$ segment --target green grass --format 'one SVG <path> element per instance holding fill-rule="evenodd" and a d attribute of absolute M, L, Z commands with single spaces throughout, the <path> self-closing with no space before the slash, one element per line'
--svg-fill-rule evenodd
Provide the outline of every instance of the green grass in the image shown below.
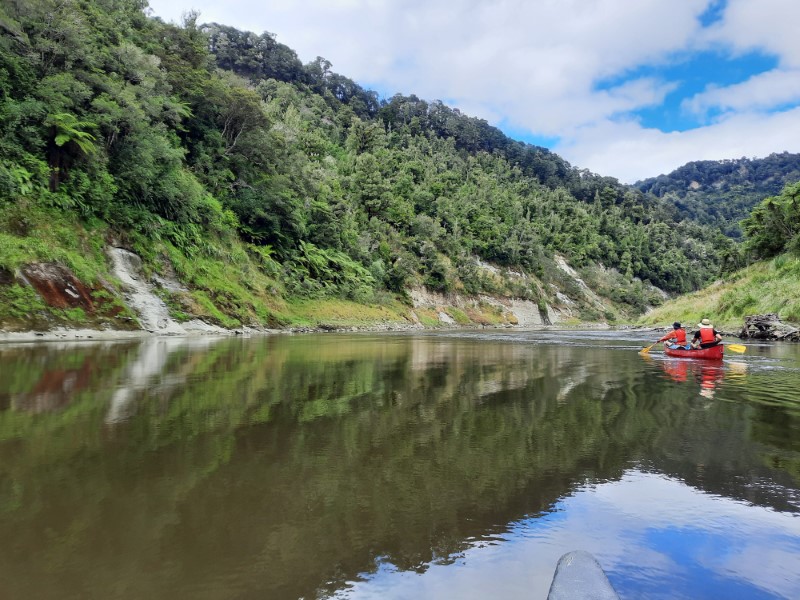
<path fill-rule="evenodd" d="M 417 308 L 414 311 L 422 325 L 426 327 L 440 327 L 441 325 L 438 317 L 438 313 L 433 309 Z"/>
<path fill-rule="evenodd" d="M 32 204 L 17 204 L 0 212 L 0 267 L 13 273 L 26 264 L 37 262 L 48 262 L 61 264 L 69 268 L 80 281 L 93 285 L 106 270 L 103 248 L 106 229 L 101 223 L 93 223 L 91 228 L 84 227 L 66 213 Z"/>
<path fill-rule="evenodd" d="M 280 325 L 285 323 L 286 302 L 282 298 L 283 287 L 276 280 L 268 275 L 256 256 L 254 260 L 237 240 L 214 240 L 208 251 L 189 255 L 168 243 L 162 245 L 163 254 L 174 268 L 180 280 L 192 290 L 189 296 L 181 299 L 174 298 L 167 304 L 177 319 L 186 320 L 189 314 L 210 319 L 225 327 L 238 327 L 242 325 Z M 158 258 L 153 258 L 153 269 L 159 268 Z M 219 248 L 223 246 L 228 248 L 223 251 Z"/>
<path fill-rule="evenodd" d="M 509 322 L 516 324 L 516 318 L 509 312 L 505 318 L 502 310 L 496 306 L 481 302 L 477 307 L 468 308 L 464 311 L 472 323 L 483 325 L 500 325 Z M 511 319 L 511 321 L 506 321 L 506 318 Z"/>
<path fill-rule="evenodd" d="M 457 308 L 453 307 L 448 307 L 446 310 L 447 314 L 449 314 L 458 325 L 468 325 L 472 323 L 472 321 L 468 315 L 463 311 Z"/>
<path fill-rule="evenodd" d="M 62 310 L 63 319 L 69 322 L 74 323 L 78 323 L 82 324 L 87 321 L 87 317 L 86 313 L 83 309 L 79 307 L 63 309 Z"/>
<path fill-rule="evenodd" d="M 28 286 L 23 286 L 15 283 L 11 285 L 0 287 L 0 322 L 8 320 L 21 321 L 47 309 L 43 300 L 34 289 Z"/>
<path fill-rule="evenodd" d="M 213 321 L 226 328 L 235 328 L 241 326 L 242 322 L 238 319 L 229 316 L 222 312 L 203 290 L 194 290 L 191 295 L 195 302 L 196 313 L 200 316 Z"/>
<path fill-rule="evenodd" d="M 292 325 L 297 326 L 317 327 L 322 326 L 345 327 L 364 327 L 385 324 L 409 324 L 408 314 L 409 309 L 398 301 L 393 300 L 385 304 L 378 304 L 366 305 L 347 300 L 331 298 L 329 299 L 299 299 L 290 301 L 287 306 L 286 315 Z"/>
<path fill-rule="evenodd" d="M 677 320 L 693 326 L 703 318 L 709 318 L 717 326 L 729 329 L 741 327 L 746 315 L 775 312 L 783 321 L 800 322 L 800 257 L 784 254 L 772 260 L 756 263 L 717 282 L 700 291 L 674 299 L 648 313 L 639 320 L 640 325 L 665 325 Z"/>

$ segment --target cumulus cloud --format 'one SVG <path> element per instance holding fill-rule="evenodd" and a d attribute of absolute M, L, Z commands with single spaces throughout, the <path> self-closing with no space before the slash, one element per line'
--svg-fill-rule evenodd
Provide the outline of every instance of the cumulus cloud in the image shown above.
<path fill-rule="evenodd" d="M 604 122 L 583 130 L 573 138 L 556 146 L 553 150 L 566 157 L 574 164 L 588 168 L 597 173 L 613 175 L 622 181 L 630 182 L 667 173 L 691 160 L 713 160 L 762 157 L 774 152 L 789 150 L 800 151 L 797 142 L 797 133 L 800 129 L 800 107 L 772 114 L 752 112 L 730 115 L 711 125 L 682 132 L 665 133 L 655 129 L 644 129 L 635 122 L 619 123 Z"/>
<path fill-rule="evenodd" d="M 579 548 L 592 553 L 609 573 L 623 572 L 640 581 L 676 581 L 676 589 L 665 590 L 680 596 L 686 581 L 697 575 L 686 572 L 696 564 L 711 576 L 730 581 L 734 579 L 758 596 L 797 597 L 799 587 L 795 577 L 788 576 L 797 561 L 797 546 L 791 539 L 800 533 L 800 526 L 792 515 L 702 493 L 675 479 L 638 471 L 628 471 L 619 480 L 580 488 L 560 502 L 556 510 L 544 515 L 524 519 L 482 543 L 475 539 L 472 546 L 454 558 L 453 564 L 428 564 L 420 573 L 404 571 L 385 561 L 347 590 L 346 598 L 476 598 L 505 597 L 546 598 L 555 565 L 562 554 Z M 656 544 L 653 540 L 669 538 L 671 543 Z"/>
<path fill-rule="evenodd" d="M 427 100 L 440 99 L 472 115 L 530 133 L 530 139 L 545 137 L 559 140 L 553 149 L 576 166 L 629 181 L 664 173 L 692 160 L 764 155 L 778 151 L 800 151 L 800 136 L 790 136 L 780 127 L 796 126 L 797 113 L 789 109 L 799 102 L 797 70 L 800 66 L 800 50 L 794 25 L 800 17 L 800 4 L 792 0 L 728 0 L 718 20 L 705 28 L 700 19 L 713 0 L 496 0 L 277 0 L 266 3 L 249 0 L 149 0 L 154 13 L 170 21 L 191 7 L 200 11 L 202 22 L 214 21 L 261 33 L 269 30 L 307 62 L 320 55 L 333 62 L 333 70 L 389 95 L 394 93 L 415 94 Z M 671 94 L 680 94 L 682 82 L 660 77 L 659 70 L 702 50 L 734 57 L 756 52 L 776 57 L 779 68 L 727 86 L 711 85 L 683 101 L 683 109 L 699 118 L 711 113 L 713 120 L 688 131 L 663 131 L 642 125 L 637 116 L 643 110 L 656 111 Z"/>
<path fill-rule="evenodd" d="M 731 110 L 740 111 L 768 110 L 788 104 L 800 102 L 800 70 L 789 70 L 777 69 L 768 72 L 759 74 L 742 83 L 725 87 L 711 86 L 707 90 L 684 101 L 683 105 L 685 109 L 704 114 L 711 110 L 727 111 Z"/>
<path fill-rule="evenodd" d="M 717 43 L 726 45 L 738 52 L 753 50 L 759 50 L 778 56 L 783 67 L 792 68 L 800 67 L 800 45 L 797 40 L 796 24 L 800 18 L 800 4 L 794 0 L 760 0 L 756 3 L 749 0 L 728 0 L 726 9 L 721 20 L 712 26 L 704 36 L 709 43 Z"/>

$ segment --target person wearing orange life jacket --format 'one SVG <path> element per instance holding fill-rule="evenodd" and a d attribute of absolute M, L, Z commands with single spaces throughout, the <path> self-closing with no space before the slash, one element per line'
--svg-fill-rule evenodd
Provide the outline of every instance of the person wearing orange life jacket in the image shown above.
<path fill-rule="evenodd" d="M 715 330 L 709 319 L 705 318 L 698 325 L 699 329 L 695 333 L 691 344 L 693 349 L 702 348 L 706 348 L 714 346 L 718 344 L 722 341 L 722 337 L 720 333 Z"/>
<path fill-rule="evenodd" d="M 686 332 L 678 321 L 673 324 L 673 331 L 668 333 L 657 341 L 664 342 L 665 348 L 675 348 L 684 347 L 688 348 Z M 673 344 L 668 340 L 674 340 Z"/>

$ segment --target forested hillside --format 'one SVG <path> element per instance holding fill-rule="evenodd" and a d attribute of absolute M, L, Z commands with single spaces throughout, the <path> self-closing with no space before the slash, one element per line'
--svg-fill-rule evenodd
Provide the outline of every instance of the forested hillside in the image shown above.
<path fill-rule="evenodd" d="M 669 302 L 649 313 L 641 320 L 644 324 L 663 324 L 674 320 L 695 322 L 712 314 L 716 321 L 734 331 L 740 328 L 746 315 L 776 313 L 782 319 L 800 324 L 800 182 L 785 187 L 779 195 L 767 198 L 760 202 L 742 222 L 745 238 L 742 250 L 741 262 L 750 262 L 748 266 L 725 274 L 723 278 L 704 289 Z"/>
<path fill-rule="evenodd" d="M 773 153 L 766 158 L 752 159 L 745 158 L 730 160 L 690 162 L 670 173 L 635 183 L 636 187 L 643 192 L 651 193 L 672 203 L 683 217 L 705 224 L 721 228 L 733 238 L 743 235 L 738 223 L 749 214 L 751 209 L 765 198 L 780 193 L 785 185 L 800 181 L 800 154 Z"/>
<path fill-rule="evenodd" d="M 39 262 L 63 264 L 101 297 L 111 285 L 103 248 L 111 243 L 135 250 L 150 273 L 174 272 L 190 291 L 176 298 L 168 288 L 162 292 L 178 317 L 198 315 L 225 325 L 287 323 L 291 302 L 330 298 L 350 299 L 364 304 L 386 302 L 419 285 L 442 292 L 489 293 L 557 304 L 569 286 L 555 262 L 557 254 L 585 273 L 607 273 L 607 280 L 592 284 L 624 312 L 636 313 L 657 300 L 647 282 L 673 293 L 696 289 L 716 274 L 732 243 L 711 228 L 681 219 L 673 204 L 573 166 L 548 150 L 511 140 L 497 129 L 437 102 L 399 95 L 384 100 L 333 70 L 323 57 L 303 65 L 294 51 L 267 33 L 258 35 L 215 24 L 199 25 L 191 14 L 181 27 L 148 17 L 143 0 L 30 0 L 3 2 L 0 14 L 0 298 L 8 317 L 43 308 L 18 275 L 23 266 Z M 485 262 L 531 275 L 526 284 L 486 275 Z M 590 311 L 585 318 L 610 318 Z"/>

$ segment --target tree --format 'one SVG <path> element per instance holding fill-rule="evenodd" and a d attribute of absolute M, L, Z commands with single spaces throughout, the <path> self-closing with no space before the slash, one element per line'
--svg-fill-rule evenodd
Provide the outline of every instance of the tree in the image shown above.
<path fill-rule="evenodd" d="M 50 131 L 48 147 L 48 163 L 50 167 L 50 191 L 57 191 L 60 183 L 67 174 L 67 172 L 73 161 L 80 157 L 93 153 L 95 149 L 94 143 L 95 137 L 84 130 L 95 128 L 95 124 L 89 121 L 81 121 L 73 115 L 68 113 L 49 114 L 45 122 Z"/>
<path fill-rule="evenodd" d="M 800 182 L 786 187 L 779 196 L 767 198 L 754 208 L 749 217 L 742 221 L 742 227 L 747 238 L 746 249 L 756 258 L 769 258 L 789 250 L 800 251 Z"/>

